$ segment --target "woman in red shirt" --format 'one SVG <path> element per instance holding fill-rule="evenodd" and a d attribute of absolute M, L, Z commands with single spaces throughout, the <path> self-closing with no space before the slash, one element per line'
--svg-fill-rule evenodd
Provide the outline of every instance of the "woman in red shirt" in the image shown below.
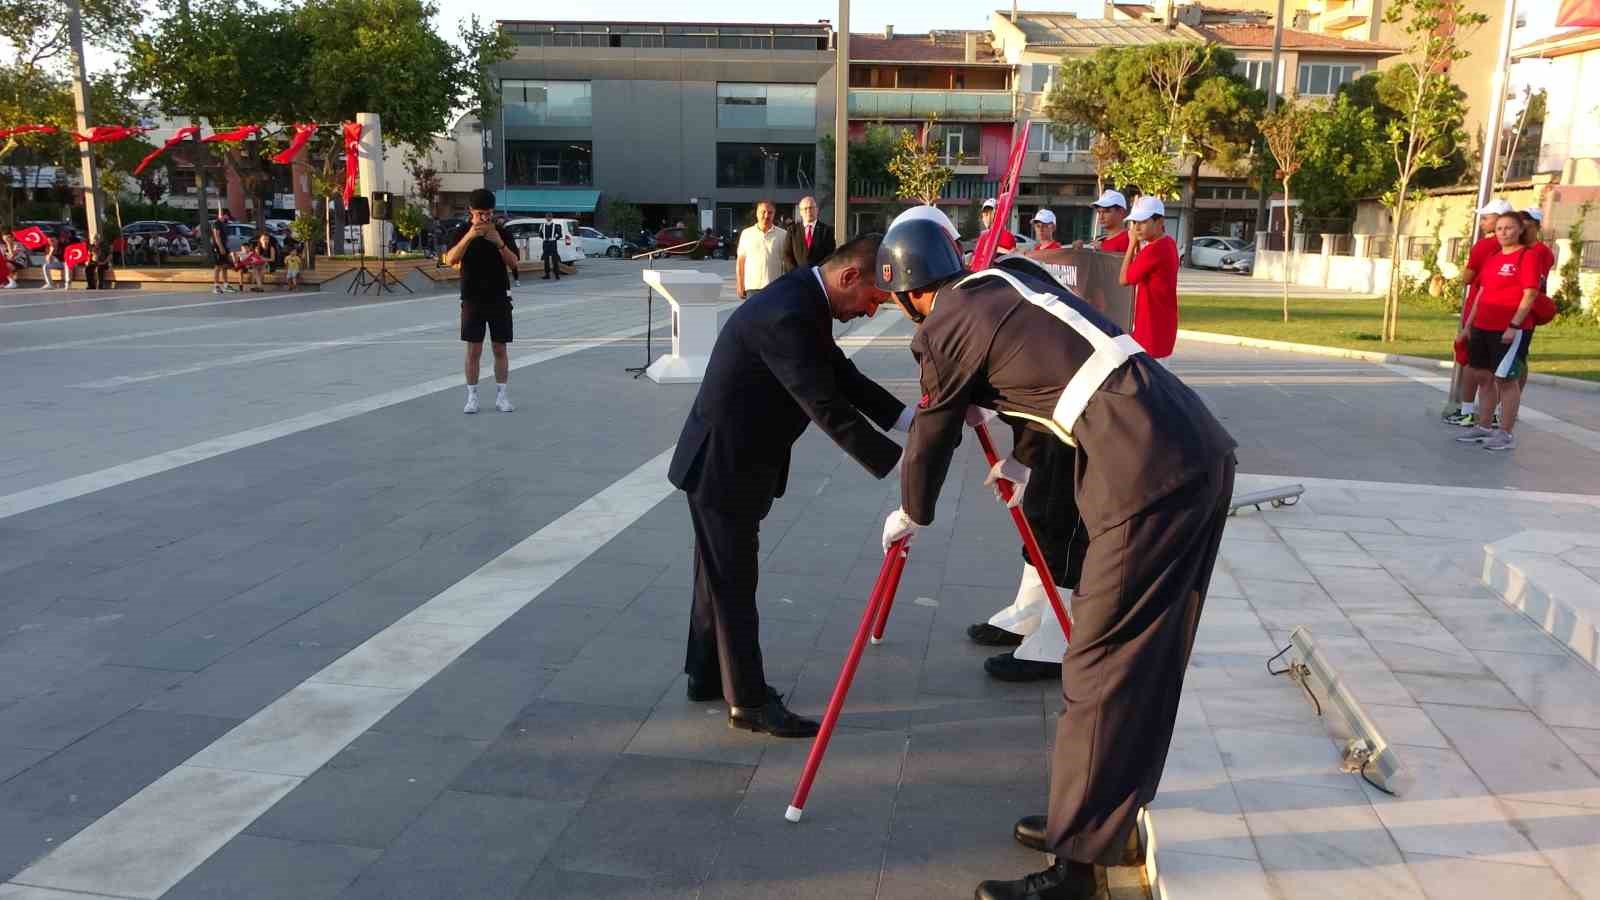
<path fill-rule="evenodd" d="M 1124 253 L 1120 279 L 1121 284 L 1135 286 L 1132 337 L 1153 357 L 1159 359 L 1170 356 L 1175 346 L 1178 321 L 1177 281 L 1179 262 L 1175 241 L 1164 232 L 1164 204 L 1155 196 L 1140 196 L 1126 218 L 1133 223 L 1134 238 Z"/>
<path fill-rule="evenodd" d="M 1499 431 L 1478 424 L 1457 440 L 1464 442 L 1482 441 L 1487 450 L 1506 451 L 1516 448 L 1514 430 L 1522 391 L 1520 380 L 1524 373 L 1532 330 L 1531 307 L 1539 289 L 1540 257 L 1522 242 L 1523 221 L 1516 213 L 1501 214 L 1494 229 L 1501 249 L 1484 261 L 1484 268 L 1478 274 L 1479 289 L 1470 313 L 1467 337 L 1469 366 L 1491 372 L 1480 386 L 1481 408 L 1486 416 L 1499 404 L 1501 413 Z"/>

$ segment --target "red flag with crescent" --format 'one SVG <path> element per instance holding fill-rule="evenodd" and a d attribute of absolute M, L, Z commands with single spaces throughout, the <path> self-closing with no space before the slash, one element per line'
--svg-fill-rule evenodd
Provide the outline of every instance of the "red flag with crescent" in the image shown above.
<path fill-rule="evenodd" d="M 81 143 L 105 143 L 123 140 L 144 133 L 147 129 L 138 127 L 115 125 L 101 125 L 92 127 L 88 134 L 74 134 L 75 139 Z"/>
<path fill-rule="evenodd" d="M 347 122 L 342 125 L 343 142 L 346 153 L 346 176 L 342 194 L 343 203 L 347 209 L 356 191 L 359 171 L 359 141 L 363 130 L 360 122 Z"/>
<path fill-rule="evenodd" d="M 1600 26 L 1600 0 L 1562 0 L 1557 13 L 1555 23 L 1557 27 L 1591 27 Z"/>
<path fill-rule="evenodd" d="M 43 250 L 48 243 L 48 238 L 39 226 L 31 226 L 26 228 L 16 229 L 14 235 L 19 243 L 31 250 Z"/>
<path fill-rule="evenodd" d="M 261 125 L 244 125 L 228 131 L 216 132 L 202 139 L 203 142 L 236 142 L 246 140 L 260 130 Z"/>
<path fill-rule="evenodd" d="M 1027 140 L 1029 121 L 1025 119 L 1018 123 L 1013 138 L 1005 177 L 1002 182 L 991 227 L 980 236 L 974 249 L 972 270 L 979 271 L 989 266 L 997 250 L 1001 230 L 1009 227 L 1009 219 L 1017 191 Z"/>
<path fill-rule="evenodd" d="M 286 149 L 272 157 L 273 162 L 279 164 L 290 164 L 296 156 L 306 145 L 314 135 L 318 125 L 314 123 L 295 123 L 294 128 L 294 135 Z"/>
<path fill-rule="evenodd" d="M 200 131 L 200 126 L 190 125 L 178 129 L 173 136 L 166 140 L 162 146 L 152 151 L 143 158 L 133 171 L 134 176 L 141 174 L 152 162 L 172 147 Z"/>
<path fill-rule="evenodd" d="M 88 262 L 90 254 L 88 244 L 80 241 L 66 246 L 62 252 L 62 259 L 65 265 L 71 267 L 83 265 Z"/>

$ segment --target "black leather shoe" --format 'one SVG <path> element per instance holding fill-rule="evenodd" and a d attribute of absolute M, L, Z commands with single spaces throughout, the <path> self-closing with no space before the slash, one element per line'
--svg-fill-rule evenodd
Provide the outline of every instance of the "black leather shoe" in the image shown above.
<path fill-rule="evenodd" d="M 1040 852 L 1049 852 L 1046 844 L 1047 816 L 1043 815 L 1025 816 L 1018 820 L 1014 826 L 1013 835 L 1015 840 L 1024 847 Z"/>
<path fill-rule="evenodd" d="M 1060 680 L 1062 668 L 1060 664 L 1017 659 L 1012 653 L 1003 653 L 988 658 L 984 664 L 985 671 L 994 679 L 1010 682 L 1029 682 L 1050 679 Z"/>
<path fill-rule="evenodd" d="M 820 727 L 817 722 L 796 716 L 785 707 L 779 698 L 769 697 L 768 703 L 760 707 L 731 707 L 728 719 L 729 727 L 761 733 L 781 738 L 807 738 L 816 736 Z"/>
<path fill-rule="evenodd" d="M 1024 636 L 999 628 L 986 622 L 969 626 L 967 633 L 968 637 L 975 643 L 986 646 L 1018 646 L 1024 641 Z"/>
<path fill-rule="evenodd" d="M 722 689 L 720 681 L 708 682 L 702 682 L 692 677 L 687 677 L 686 692 L 687 699 L 693 702 L 703 702 L 718 701 L 723 699 Z M 782 695 L 770 685 L 765 685 L 768 699 L 781 699 Z"/>
<path fill-rule="evenodd" d="M 1098 890 L 1093 865 L 1065 862 L 1015 881 L 987 881 L 980 884 L 974 892 L 975 900 L 1094 900 Z"/>

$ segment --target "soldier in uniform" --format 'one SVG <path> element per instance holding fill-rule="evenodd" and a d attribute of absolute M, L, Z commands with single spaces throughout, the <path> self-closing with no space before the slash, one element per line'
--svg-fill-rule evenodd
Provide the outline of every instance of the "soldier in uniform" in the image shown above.
<path fill-rule="evenodd" d="M 1024 420 L 1075 449 L 1074 496 L 1088 541 L 1074 604 L 1074 640 L 1061 661 L 1064 709 L 1058 722 L 1047 819 L 1028 817 L 1017 824 L 1016 837 L 1026 845 L 1056 854 L 1056 865 L 1014 881 L 985 881 L 974 891 L 978 900 L 1085 900 L 1095 895 L 1094 865 L 1119 861 L 1140 809 L 1154 798 L 1171 739 L 1183 680 L 1233 490 L 1235 442 L 1193 392 L 1104 316 L 1044 273 L 1009 267 L 967 273 L 959 249 L 935 222 L 903 222 L 890 229 L 879 251 L 877 281 L 919 326 L 911 345 L 927 400 L 912 423 L 902 461 L 902 504 L 884 523 L 885 546 L 930 524 L 971 403 L 996 409 L 1009 420 Z M 997 463 L 990 476 L 1027 481 L 1027 468 L 1014 455 Z"/>

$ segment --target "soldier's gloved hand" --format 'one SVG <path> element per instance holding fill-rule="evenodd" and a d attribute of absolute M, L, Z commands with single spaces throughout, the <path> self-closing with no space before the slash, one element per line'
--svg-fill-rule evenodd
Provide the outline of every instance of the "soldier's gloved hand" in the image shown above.
<path fill-rule="evenodd" d="M 921 526 L 914 522 L 903 509 L 897 509 L 888 516 L 885 522 L 882 537 L 882 545 L 884 552 L 888 553 L 891 546 L 896 541 L 902 538 L 906 538 L 908 547 L 915 534 Z"/>
<path fill-rule="evenodd" d="M 976 428 L 981 425 L 985 425 L 997 417 L 998 413 L 991 409 L 977 405 L 968 405 L 965 414 L 966 423 L 971 427 Z"/>
<path fill-rule="evenodd" d="M 1021 502 L 1031 470 L 1009 456 L 994 464 L 985 480 L 985 485 L 993 488 L 997 498 L 1009 508 L 1016 508 Z M 1009 501 L 1002 496 L 997 482 L 1003 479 L 1012 483 L 1012 489 Z"/>

